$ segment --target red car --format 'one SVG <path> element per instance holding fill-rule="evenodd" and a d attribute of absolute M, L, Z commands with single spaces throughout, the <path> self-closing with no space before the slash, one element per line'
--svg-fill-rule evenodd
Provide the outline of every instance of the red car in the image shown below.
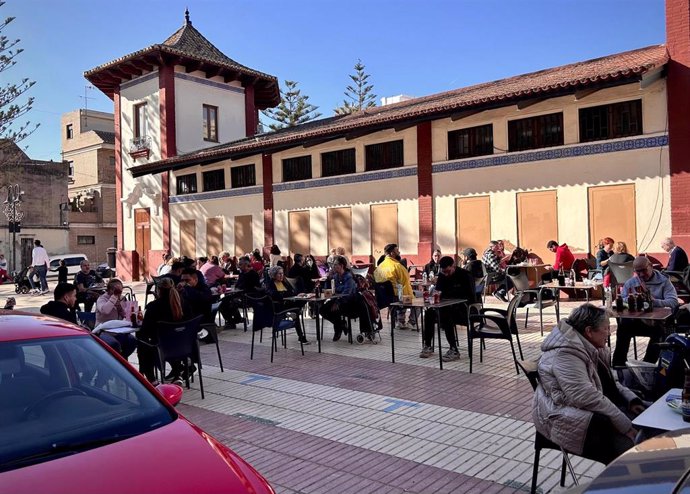
<path fill-rule="evenodd" d="M 181 399 L 181 387 L 174 385 L 152 386 L 122 358 L 91 334 L 63 321 L 38 315 L 0 311 L 0 493 L 7 493 L 172 493 L 275 493 L 267 481 L 240 457 L 179 414 L 173 406 Z"/>

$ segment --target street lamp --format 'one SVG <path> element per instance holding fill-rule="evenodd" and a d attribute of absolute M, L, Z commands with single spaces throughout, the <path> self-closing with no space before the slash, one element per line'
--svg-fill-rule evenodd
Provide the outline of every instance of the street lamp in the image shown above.
<path fill-rule="evenodd" d="M 20 223 L 25 213 L 20 210 L 22 198 L 21 197 L 24 193 L 20 188 L 19 184 L 11 184 L 1 187 L 6 189 L 7 193 L 7 197 L 3 204 L 3 211 L 9 223 L 9 230 L 12 235 L 12 269 L 16 272 L 16 235 L 20 230 Z"/>

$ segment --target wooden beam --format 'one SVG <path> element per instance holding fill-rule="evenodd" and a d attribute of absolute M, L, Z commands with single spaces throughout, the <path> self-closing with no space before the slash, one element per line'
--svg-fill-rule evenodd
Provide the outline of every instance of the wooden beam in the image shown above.
<path fill-rule="evenodd" d="M 407 129 L 417 126 L 419 122 L 415 122 L 409 123 L 410 122 L 406 123 L 402 123 L 394 127 L 394 131 L 396 132 L 400 132 Z"/>
<path fill-rule="evenodd" d="M 335 136 L 337 137 L 330 136 L 332 137 L 326 137 L 318 139 L 311 140 L 303 144 L 303 149 L 308 149 L 315 146 L 331 141 L 339 139 L 341 139 L 341 136 Z"/>
<path fill-rule="evenodd" d="M 129 62 L 130 64 L 140 70 L 149 72 L 153 70 L 154 66 L 150 64 L 143 60 L 139 60 L 135 59 Z"/>
<path fill-rule="evenodd" d="M 546 100 L 546 98 L 540 97 L 538 98 L 534 98 L 526 100 L 518 101 L 517 104 L 517 110 L 522 110 Z"/>
<path fill-rule="evenodd" d="M 661 78 L 664 73 L 664 66 L 655 69 L 642 75 L 640 83 L 640 88 L 641 90 L 645 89 Z"/>
<path fill-rule="evenodd" d="M 599 91 L 601 89 L 599 88 L 585 88 L 583 89 L 577 90 L 575 93 L 574 99 L 575 101 L 579 101 Z"/>
<path fill-rule="evenodd" d="M 196 62 L 187 63 L 185 67 L 185 73 L 190 73 L 199 70 L 203 66 L 202 62 L 194 61 Z"/>
<path fill-rule="evenodd" d="M 226 69 L 225 68 L 223 78 L 224 76 L 224 82 L 227 83 L 234 81 L 241 81 L 241 74 L 238 72 L 230 69 Z"/>
<path fill-rule="evenodd" d="M 221 73 L 222 69 L 221 67 L 213 66 L 210 67 L 205 69 L 204 70 L 207 79 L 217 76 Z"/>
<path fill-rule="evenodd" d="M 120 64 L 120 70 L 121 70 L 131 76 L 136 77 L 141 76 L 143 71 L 139 69 L 132 64 L 130 63 Z"/>
<path fill-rule="evenodd" d="M 483 111 L 485 110 L 481 109 L 471 109 L 452 114 L 450 118 L 453 122 L 482 112 Z"/>
<path fill-rule="evenodd" d="M 372 133 L 378 132 L 386 129 L 364 129 L 366 130 L 362 130 L 356 131 L 346 134 L 345 139 L 346 141 L 350 141 L 366 135 L 368 135 Z"/>

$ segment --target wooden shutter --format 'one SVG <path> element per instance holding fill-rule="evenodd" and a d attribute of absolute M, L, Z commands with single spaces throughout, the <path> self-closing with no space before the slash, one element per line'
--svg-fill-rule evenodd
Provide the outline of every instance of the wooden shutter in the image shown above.
<path fill-rule="evenodd" d="M 206 251 L 206 255 L 211 256 L 216 255 L 218 257 L 223 250 L 223 218 L 208 218 L 206 221 L 206 243 L 207 247 Z"/>
<path fill-rule="evenodd" d="M 235 255 L 239 257 L 252 252 L 253 248 L 253 240 L 252 219 L 252 215 L 247 215 L 243 216 L 234 216 L 234 233 Z"/>
<path fill-rule="evenodd" d="M 486 249 L 491 238 L 491 225 L 490 202 L 489 196 L 481 196 L 477 197 L 470 197 L 458 198 L 456 201 L 456 230 L 457 252 L 461 252 L 465 248 L 471 247 L 475 249 L 479 255 Z"/>
<path fill-rule="evenodd" d="M 555 259 L 553 254 L 547 249 L 546 244 L 551 240 L 559 241 L 558 234 L 557 195 L 555 191 L 545 191 L 521 193 L 517 193 L 519 247 L 530 250 L 537 254 L 545 263 L 552 263 Z"/>
<path fill-rule="evenodd" d="M 289 233 L 289 247 L 290 255 L 294 256 L 295 253 L 306 255 L 310 253 L 310 211 L 294 211 L 288 213 Z"/>
<path fill-rule="evenodd" d="M 180 220 L 180 254 L 189 257 L 196 257 L 196 220 Z"/>
<path fill-rule="evenodd" d="M 383 252 L 384 246 L 390 243 L 394 243 L 398 244 L 398 212 L 397 203 L 389 204 L 371 205 L 371 227 L 372 249 L 372 254 L 376 260 Z"/>
<path fill-rule="evenodd" d="M 334 248 L 343 247 L 347 256 L 352 255 L 352 221 L 351 208 L 347 207 L 345 208 L 332 208 L 328 209 L 327 225 L 328 231 L 328 247 L 329 251 Z"/>
<path fill-rule="evenodd" d="M 590 248 L 600 239 L 604 237 L 610 237 L 617 241 L 625 242 L 631 255 L 635 255 L 637 251 L 636 224 L 635 184 L 626 184 L 611 186 L 592 187 L 588 188 L 589 216 Z"/>

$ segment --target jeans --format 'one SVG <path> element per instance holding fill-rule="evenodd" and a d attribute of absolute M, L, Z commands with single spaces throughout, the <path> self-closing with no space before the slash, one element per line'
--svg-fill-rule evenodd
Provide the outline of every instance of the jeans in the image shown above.
<path fill-rule="evenodd" d="M 47 271 L 47 267 L 44 265 L 40 266 L 35 266 L 34 269 L 36 273 L 39 277 L 42 291 L 47 291 L 48 289 L 47 281 L 46 277 Z"/>

